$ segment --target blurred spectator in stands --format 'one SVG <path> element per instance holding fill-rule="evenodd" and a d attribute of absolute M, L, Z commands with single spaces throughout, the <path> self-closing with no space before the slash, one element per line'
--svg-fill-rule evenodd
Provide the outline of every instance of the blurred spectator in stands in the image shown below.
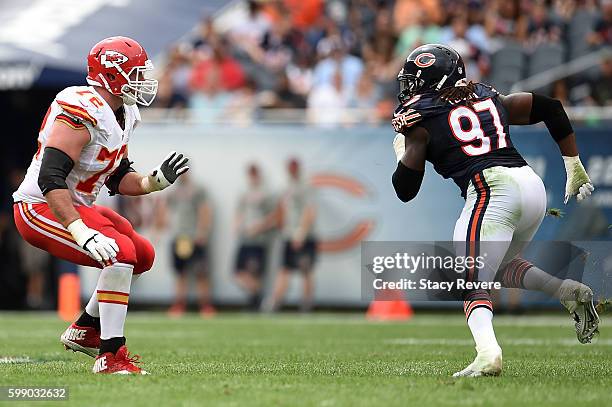
<path fill-rule="evenodd" d="M 238 89 L 244 85 L 245 79 L 241 66 L 230 54 L 227 41 L 223 39 L 212 44 L 212 55 L 208 57 L 201 57 L 195 63 L 190 78 L 190 90 L 193 96 L 190 101 L 191 105 L 195 110 L 195 114 L 203 121 L 216 121 L 225 107 L 226 108 L 230 98 L 230 93 Z"/>
<path fill-rule="evenodd" d="M 556 0 L 552 2 L 550 12 L 550 18 L 557 23 L 560 24 L 562 29 L 566 29 L 565 25 L 569 24 L 576 11 L 577 7 L 577 0 Z"/>
<path fill-rule="evenodd" d="M 313 70 L 311 61 L 313 58 L 308 53 L 298 53 L 290 64 L 286 67 L 286 74 L 291 92 L 292 92 L 305 98 L 311 90 L 313 83 Z"/>
<path fill-rule="evenodd" d="M 361 56 L 362 50 L 362 45 L 368 42 L 374 35 L 376 25 L 375 23 L 377 16 L 377 8 L 373 5 L 371 0 L 359 0 L 350 2 L 346 22 L 346 30 L 350 32 L 350 39 L 348 43 L 349 52 L 354 55 Z M 392 24 L 388 24 L 386 29 L 392 33 L 394 32 Z M 388 17 L 391 14 L 387 12 Z"/>
<path fill-rule="evenodd" d="M 414 23 L 407 26 L 401 31 L 396 47 L 396 54 L 401 55 L 405 57 L 410 51 L 419 46 L 428 43 L 439 43 L 441 36 L 441 27 L 432 20 L 431 14 L 419 9 L 419 13 Z"/>
<path fill-rule="evenodd" d="M 299 31 L 292 29 L 287 18 L 275 23 L 264 35 L 260 43 L 260 54 L 256 56 L 255 60 L 261 64 L 266 69 L 276 74 L 285 68 L 291 59 L 294 50 L 299 50 L 302 46 L 303 37 Z"/>
<path fill-rule="evenodd" d="M 189 97 L 189 83 L 191 72 L 191 65 L 190 52 L 185 44 L 176 44 L 170 51 L 168 57 L 168 61 L 160 77 L 159 83 L 159 87 L 155 103 L 157 107 L 170 108 L 183 108 L 187 106 Z"/>
<path fill-rule="evenodd" d="M 287 106 L 268 96 L 282 93 L 291 100 L 290 105 L 298 104 L 294 94 L 317 99 L 322 90 L 333 93 L 330 105 L 342 105 L 335 90 L 336 65 L 340 65 L 343 97 L 353 103 L 355 91 L 365 64 L 369 66 L 382 105 L 388 105 L 397 90 L 395 77 L 403 59 L 414 48 L 424 43 L 448 43 L 464 56 L 471 76 L 477 79 L 490 75 L 489 58 L 510 41 L 533 49 L 541 44 L 561 41 L 568 46 L 567 57 L 574 58 L 588 52 L 588 44 L 582 40 L 591 19 L 597 19 L 593 32 L 588 38 L 590 44 L 598 45 L 611 43 L 612 21 L 612 0 L 535 0 L 328 0 L 252 0 L 246 2 L 245 12 L 238 11 L 231 20 L 224 21 L 227 29 L 224 35 L 216 31 L 211 17 L 203 20 L 198 37 L 194 42 L 193 67 L 187 90 L 185 84 L 185 73 L 189 62 L 172 52 L 168 68 L 161 79 L 158 106 L 180 106 L 188 93 L 193 92 L 190 101 L 197 118 L 207 122 L 219 118 L 231 99 L 228 93 L 245 87 L 244 94 L 250 97 L 252 90 L 244 78 L 251 78 L 255 85 L 253 102 L 281 108 Z M 283 73 L 288 76 L 288 89 Z"/>
<path fill-rule="evenodd" d="M 270 18 L 262 9 L 260 2 L 252 0 L 248 0 L 247 3 L 247 15 L 245 20 L 239 20 L 231 27 L 229 35 L 234 43 L 246 49 L 257 46 L 262 43 L 264 36 L 271 26 Z"/>
<path fill-rule="evenodd" d="M 591 98 L 594 104 L 601 106 L 608 106 L 612 105 L 612 55 L 607 55 L 602 61 L 600 65 L 600 72 L 598 76 L 591 86 Z"/>
<path fill-rule="evenodd" d="M 251 124 L 255 121 L 260 104 L 258 96 L 255 82 L 249 78 L 245 82 L 244 86 L 230 95 L 222 115 L 223 122 L 239 126 L 247 126 Z"/>
<path fill-rule="evenodd" d="M 397 85 L 396 77 L 398 72 L 404 61 L 405 55 L 396 55 L 396 49 L 397 37 L 392 29 L 392 24 L 390 10 L 385 8 L 380 11 L 375 20 L 375 27 L 367 42 L 363 44 L 362 55 L 365 63 L 369 65 L 369 68 L 378 88 L 382 93 L 390 91 L 395 94 Z"/>
<path fill-rule="evenodd" d="M 477 42 L 472 40 L 469 35 L 468 15 L 464 13 L 460 13 L 452 18 L 450 27 L 447 27 L 442 35 L 442 43 L 449 45 L 457 51 L 462 57 L 466 65 L 466 69 L 470 78 L 475 81 L 479 81 L 484 76 L 488 74 L 489 65 L 488 58 L 484 50 L 480 49 Z"/>
<path fill-rule="evenodd" d="M 445 17 L 444 10 L 439 0 L 396 0 L 393 12 L 393 26 L 396 32 L 401 32 L 412 26 L 422 25 L 425 22 L 429 22 L 433 25 L 439 25 L 443 23 Z M 424 43 L 437 41 L 423 41 Z"/>
<path fill-rule="evenodd" d="M 200 26 L 199 33 L 192 43 L 192 47 L 195 52 L 199 54 L 201 58 L 210 57 L 212 50 L 212 46 L 220 41 L 220 37 L 215 29 L 214 24 L 214 20 L 212 16 L 207 16 L 201 21 Z"/>
<path fill-rule="evenodd" d="M 211 303 L 210 284 L 210 275 L 208 253 L 208 246 L 212 223 L 212 207 L 203 188 L 192 181 L 190 173 L 185 173 L 178 181 L 177 187 L 172 194 L 168 194 L 166 202 L 159 205 L 159 212 L 158 219 L 162 219 L 161 226 L 171 225 L 173 239 L 171 248 L 174 269 L 176 273 L 175 300 L 169 311 L 170 316 L 180 316 L 185 312 L 187 304 L 188 288 L 188 277 L 194 275 L 197 279 L 198 300 L 202 317 L 212 315 L 215 311 Z"/>
<path fill-rule="evenodd" d="M 324 0 L 274 0 L 272 1 L 262 1 L 263 9 L 273 21 L 278 21 L 288 16 L 292 27 L 304 32 L 316 24 L 323 14 L 324 8 Z"/>
<path fill-rule="evenodd" d="M 609 45 L 612 44 L 612 0 L 601 0 L 601 16 L 597 18 L 593 27 L 593 31 L 588 39 L 591 44 L 595 46 Z"/>
<path fill-rule="evenodd" d="M 320 42 L 317 50 L 318 54 L 323 57 L 315 67 L 314 72 L 313 92 L 322 89 L 335 89 L 341 93 L 345 99 L 351 97 L 363 70 L 363 62 L 358 58 L 352 55 L 346 53 L 345 46 L 340 37 L 330 37 L 325 40 Z M 340 85 L 335 82 L 339 77 L 342 81 Z"/>
<path fill-rule="evenodd" d="M 212 54 L 208 57 L 203 57 L 196 61 L 191 73 L 190 84 L 192 91 L 205 93 L 226 92 L 235 90 L 241 87 L 244 83 L 244 76 L 241 67 L 237 62 L 230 54 L 229 49 L 229 45 L 226 40 L 222 39 L 212 44 Z"/>
<path fill-rule="evenodd" d="M 270 90 L 274 89 L 277 84 L 277 78 L 279 73 L 284 70 L 291 60 L 294 53 L 302 52 L 306 46 L 303 34 L 291 26 L 288 18 L 284 18 L 273 22 L 261 36 L 258 42 L 249 43 L 245 42 L 238 44 L 234 42 L 236 46 L 246 52 L 241 59 L 242 64 L 249 76 L 253 77 L 257 84 L 259 89 Z"/>
<path fill-rule="evenodd" d="M 521 13 L 520 0 L 494 0 L 486 3 L 487 10 L 485 20 L 485 25 L 489 38 L 494 39 L 492 42 L 492 51 L 502 46 L 504 40 L 511 39 L 523 42 L 527 37 L 527 16 Z"/>
<path fill-rule="evenodd" d="M 239 238 L 239 245 L 235 267 L 237 284 L 248 294 L 248 305 L 250 310 L 258 310 L 261 305 L 262 293 L 262 284 L 266 267 L 268 247 L 272 237 L 271 230 L 276 226 L 277 222 L 274 211 L 274 203 L 271 194 L 266 190 L 259 168 L 255 163 L 248 166 L 248 186 L 246 191 L 240 196 L 235 218 L 234 226 Z"/>
<path fill-rule="evenodd" d="M 283 195 L 277 208 L 279 217 L 282 223 L 282 235 L 284 239 L 282 266 L 280 271 L 276 278 L 272 295 L 262 304 L 262 311 L 273 312 L 280 307 L 288 287 L 291 272 L 299 270 L 303 279 L 303 294 L 300 311 L 309 311 L 312 307 L 313 292 L 314 286 L 313 274 L 317 253 L 317 245 L 313 229 L 316 217 L 316 209 L 314 199 L 314 192 L 303 178 L 301 172 L 300 163 L 295 159 L 291 159 L 287 166 L 289 178 L 288 186 Z"/>
<path fill-rule="evenodd" d="M 334 126 L 345 122 L 345 115 L 349 100 L 344 83 L 341 66 L 337 65 L 331 79 L 331 83 L 326 82 L 321 82 L 314 86 L 307 99 L 307 115 L 309 123 L 321 126 Z M 355 94 L 351 92 L 351 97 Z"/>
<path fill-rule="evenodd" d="M 469 28 L 467 29 L 466 36 L 472 44 L 473 44 L 479 49 L 487 54 L 491 52 L 491 45 L 489 36 L 485 27 L 485 16 L 487 13 L 486 3 L 482 0 L 468 0 L 467 15 Z M 467 12 L 464 8 L 460 8 L 456 13 L 449 13 L 449 15 L 460 15 Z"/>
<path fill-rule="evenodd" d="M 287 73 L 283 72 L 279 75 L 277 87 L 272 94 L 272 98 L 266 105 L 267 108 L 298 109 L 302 109 L 306 108 L 306 100 L 304 96 L 293 91 L 288 77 Z"/>
<path fill-rule="evenodd" d="M 353 117 L 352 122 L 371 123 L 375 123 L 379 121 L 377 109 L 380 98 L 380 91 L 375 82 L 372 73 L 369 69 L 365 69 L 362 74 L 357 85 L 357 89 L 352 98 L 348 100 L 348 107 L 355 110 L 351 112 L 357 117 Z"/>
<path fill-rule="evenodd" d="M 562 32 L 560 23 L 553 20 L 544 1 L 540 0 L 531 4 L 527 20 L 527 44 L 533 49 L 539 45 L 545 43 L 557 43 L 561 40 Z"/>

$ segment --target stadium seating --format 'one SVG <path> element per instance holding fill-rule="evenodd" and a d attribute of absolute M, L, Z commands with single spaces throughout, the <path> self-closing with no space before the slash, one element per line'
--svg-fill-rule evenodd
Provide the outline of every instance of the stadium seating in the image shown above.
<path fill-rule="evenodd" d="M 546 43 L 540 45 L 534 50 L 529 59 L 527 74 L 529 77 L 546 71 L 556 67 L 562 64 L 564 60 L 565 48 L 562 44 L 550 43 Z M 547 85 L 547 86 L 535 90 L 549 94 L 552 85 Z"/>
<path fill-rule="evenodd" d="M 570 22 L 567 29 L 567 42 L 569 45 L 569 59 L 574 59 L 584 55 L 590 51 L 590 47 L 586 40 L 587 35 L 589 34 L 593 25 L 596 15 L 587 10 L 578 10 Z"/>
<path fill-rule="evenodd" d="M 488 80 L 495 85 L 496 89 L 503 93 L 509 92 L 512 85 L 522 79 L 525 69 L 525 65 L 526 58 L 524 49 L 518 42 L 512 41 L 506 41 L 501 49 L 494 53 L 491 58 L 491 74 Z"/>

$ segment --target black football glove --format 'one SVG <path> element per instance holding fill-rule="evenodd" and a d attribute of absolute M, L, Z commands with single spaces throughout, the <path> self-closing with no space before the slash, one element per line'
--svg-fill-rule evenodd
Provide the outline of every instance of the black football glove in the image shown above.
<path fill-rule="evenodd" d="M 152 170 L 148 176 L 143 179 L 143 188 L 146 192 L 150 192 L 162 190 L 174 183 L 179 176 L 189 170 L 189 167 L 187 166 L 188 158 L 183 155 L 172 151 L 164 160 L 161 164 Z"/>

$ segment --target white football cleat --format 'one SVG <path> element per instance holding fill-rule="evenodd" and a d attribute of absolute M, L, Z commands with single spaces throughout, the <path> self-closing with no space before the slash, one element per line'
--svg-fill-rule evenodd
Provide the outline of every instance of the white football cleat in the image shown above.
<path fill-rule="evenodd" d="M 599 334 L 598 325 L 600 321 L 593 302 L 593 291 L 586 285 L 576 281 L 567 279 L 563 281 L 559 289 L 559 296 L 561 304 L 566 308 L 574 320 L 576 333 L 578 341 L 583 344 L 590 343 L 595 336 Z"/>
<path fill-rule="evenodd" d="M 478 351 L 477 355 L 474 361 L 464 369 L 453 374 L 453 377 L 469 377 L 492 376 L 500 376 L 502 369 L 502 350 L 498 345 L 497 347 L 492 347 L 484 350 Z"/>

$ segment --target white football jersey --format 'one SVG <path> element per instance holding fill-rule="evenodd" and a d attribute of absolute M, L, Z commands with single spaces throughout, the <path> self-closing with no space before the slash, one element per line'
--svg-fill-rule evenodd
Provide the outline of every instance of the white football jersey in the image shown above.
<path fill-rule="evenodd" d="M 102 186 L 106 180 L 115 170 L 126 153 L 128 142 L 135 128 L 141 119 L 137 106 L 124 105 L 125 117 L 125 129 L 120 128 L 112 109 L 96 91 L 93 86 L 76 86 L 66 88 L 59 93 L 49 107 L 40 129 L 38 139 L 38 149 L 28 169 L 24 180 L 13 196 L 14 202 L 40 203 L 46 201 L 38 185 L 38 178 L 44 151 L 53 123 L 58 120 L 73 128 L 86 127 L 90 134 L 90 142 L 84 147 L 78 160 L 66 180 L 74 204 L 90 206 L 94 203 Z"/>

